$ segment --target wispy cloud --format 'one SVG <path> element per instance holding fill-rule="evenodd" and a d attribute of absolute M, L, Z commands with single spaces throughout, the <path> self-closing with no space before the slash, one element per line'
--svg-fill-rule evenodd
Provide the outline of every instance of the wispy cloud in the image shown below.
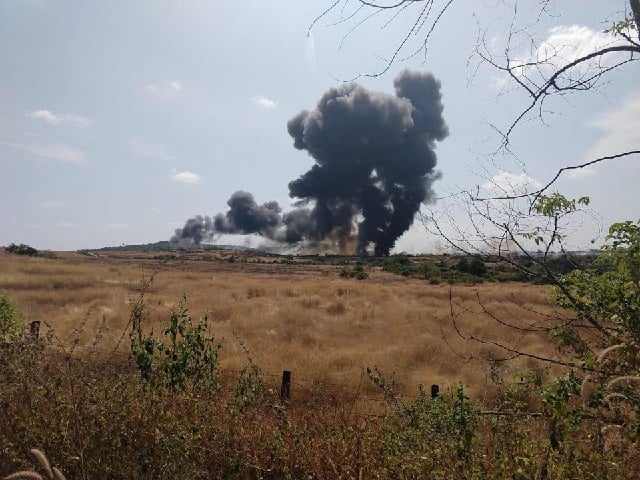
<path fill-rule="evenodd" d="M 164 145 L 155 143 L 148 142 L 138 139 L 132 139 L 129 143 L 131 151 L 136 155 L 142 157 L 160 160 L 173 160 L 175 157 L 168 152 Z"/>
<path fill-rule="evenodd" d="M 637 150 L 640 143 L 640 94 L 636 93 L 630 95 L 618 106 L 598 116 L 589 122 L 589 126 L 600 130 L 605 133 L 596 143 L 588 153 L 587 159 L 597 158 L 605 155 L 609 155 L 623 152 L 627 150 Z"/>
<path fill-rule="evenodd" d="M 580 180 L 580 179 L 592 176 L 596 174 L 596 169 L 591 166 L 587 166 L 582 168 L 569 170 L 566 174 L 567 178 L 571 180 Z"/>
<path fill-rule="evenodd" d="M 93 124 L 93 120 L 83 116 L 73 114 L 65 113 L 56 114 L 48 110 L 37 110 L 28 113 L 28 116 L 35 119 L 41 120 L 51 125 L 56 126 L 64 124 L 68 124 L 76 127 L 83 128 L 89 127 Z"/>
<path fill-rule="evenodd" d="M 506 87 L 509 83 L 509 77 L 506 75 L 492 75 L 489 80 L 489 84 L 493 89 L 500 90 Z"/>
<path fill-rule="evenodd" d="M 63 201 L 49 200 L 45 200 L 39 204 L 39 208 L 46 209 L 54 209 L 63 208 L 65 204 L 64 203 Z"/>
<path fill-rule="evenodd" d="M 147 89 L 151 94 L 158 95 L 168 95 L 177 94 L 181 93 L 183 89 L 181 83 L 175 80 L 166 83 L 158 84 L 148 84 Z"/>
<path fill-rule="evenodd" d="M 88 165 L 87 155 L 81 150 L 64 144 L 58 143 L 49 144 L 33 143 L 26 144 L 24 143 L 16 143 L 2 142 L 1 144 L 13 147 L 39 157 L 63 163 L 79 165 Z"/>
<path fill-rule="evenodd" d="M 251 100 L 254 104 L 267 109 L 273 109 L 277 107 L 276 102 L 272 100 L 267 97 L 258 95 L 260 96 L 255 96 L 251 98 Z"/>
<path fill-rule="evenodd" d="M 640 94 L 634 93 L 625 98 L 619 105 L 595 117 L 588 122 L 588 126 L 603 132 L 601 136 L 587 152 L 583 158 L 584 163 L 603 157 L 622 153 L 633 150 L 637 150 L 640 143 Z M 578 179 L 595 174 L 600 165 L 571 171 L 568 175 L 569 178 Z"/>
<path fill-rule="evenodd" d="M 523 65 L 516 73 L 523 75 L 530 75 L 536 73 L 546 73 L 546 68 L 553 69 L 570 63 L 577 59 L 585 56 L 605 47 L 612 46 L 623 41 L 610 33 L 594 30 L 582 25 L 560 25 L 550 29 L 547 38 L 541 42 L 537 49 L 523 56 L 520 62 L 514 62 L 514 66 Z M 603 69 L 613 65 L 621 59 L 624 54 L 620 53 L 595 58 L 591 61 L 580 65 L 579 70 L 589 71 L 594 68 Z M 523 66 L 528 63 L 535 63 L 535 66 Z M 574 77 L 580 72 L 574 72 Z"/>
<path fill-rule="evenodd" d="M 119 230 L 125 230 L 131 228 L 130 225 L 122 223 L 110 223 L 106 225 L 108 229 Z"/>
<path fill-rule="evenodd" d="M 524 173 L 516 174 L 505 171 L 501 171 L 486 182 L 480 186 L 492 195 L 501 196 L 512 196 L 525 194 L 539 189 L 541 185 L 537 180 Z"/>
<path fill-rule="evenodd" d="M 180 172 L 174 172 L 170 175 L 170 179 L 175 182 L 187 184 L 196 184 L 201 182 L 202 180 L 201 176 L 195 173 L 188 171 L 184 171 Z"/>

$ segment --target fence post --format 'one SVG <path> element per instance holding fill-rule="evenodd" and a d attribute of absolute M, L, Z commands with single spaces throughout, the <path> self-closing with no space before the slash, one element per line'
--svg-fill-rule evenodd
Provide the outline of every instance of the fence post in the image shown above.
<path fill-rule="evenodd" d="M 40 329 L 41 321 L 37 320 L 30 322 L 30 339 L 33 341 L 37 341 L 39 338 L 39 333 Z"/>
<path fill-rule="evenodd" d="M 284 370 L 282 373 L 282 382 L 281 386 L 280 397 L 282 401 L 289 401 L 290 397 L 291 371 Z"/>
<path fill-rule="evenodd" d="M 437 398 L 439 394 L 439 385 L 435 384 L 432 384 L 431 387 L 431 398 Z"/>

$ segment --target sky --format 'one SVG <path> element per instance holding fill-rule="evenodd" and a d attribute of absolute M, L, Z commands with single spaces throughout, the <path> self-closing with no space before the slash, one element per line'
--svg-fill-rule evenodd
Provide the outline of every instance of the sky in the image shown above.
<path fill-rule="evenodd" d="M 493 126 L 505 129 L 526 105 L 526 98 L 505 75 L 472 55 L 482 29 L 488 49 L 502 51 L 514 10 L 497 1 L 453 2 L 430 37 L 426 54 L 397 60 L 380 76 L 366 76 L 382 70 L 416 17 L 409 9 L 390 23 L 377 16 L 359 25 L 352 15 L 357 1 L 343 3 L 314 23 L 332 2 L 328 0 L 191 0 L 187 2 L 156 0 L 69 1 L 65 0 L 0 0 L 0 245 L 25 243 L 39 249 L 66 250 L 166 241 L 190 217 L 227 211 L 227 199 L 237 190 L 251 192 L 259 203 L 275 200 L 286 210 L 292 206 L 288 185 L 315 164 L 308 152 L 295 148 L 286 123 L 303 110 L 313 110 L 324 92 L 353 79 L 366 89 L 393 94 L 395 77 L 404 69 L 429 71 L 439 80 L 449 136 L 436 145 L 437 169 L 442 176 L 432 187 L 438 200 L 425 208 L 437 215 L 451 208 L 446 200 L 456 191 L 544 185 L 561 167 L 640 147 L 640 66 L 634 62 L 612 73 L 597 90 L 549 103 L 543 119 L 527 119 L 514 132 L 511 146 L 516 156 L 489 156 L 500 142 Z M 556 188 L 571 197 L 590 195 L 594 216 L 572 242 L 578 249 L 601 243 L 603 226 L 640 217 L 636 201 L 640 192 L 640 158 L 632 156 L 561 176 Z M 528 28 L 540 40 L 563 49 L 565 59 L 613 40 L 602 32 L 625 11 L 627 1 L 564 0 L 553 5 L 553 14 Z M 418 221 L 398 241 L 394 251 L 425 252 L 442 250 L 444 244 Z M 517 20 L 530 25 L 533 1 L 520 1 Z M 513 55 L 524 60 L 532 57 L 525 44 L 514 46 Z M 248 242 L 235 236 L 219 242 Z M 415 36 L 408 45 L 417 46 L 423 37 Z"/>

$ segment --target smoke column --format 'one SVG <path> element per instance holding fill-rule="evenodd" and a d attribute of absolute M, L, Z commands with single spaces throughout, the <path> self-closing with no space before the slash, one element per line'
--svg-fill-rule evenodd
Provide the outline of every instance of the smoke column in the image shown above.
<path fill-rule="evenodd" d="M 230 209 L 225 215 L 219 213 L 213 221 L 207 217 L 196 217 L 187 221 L 184 228 L 177 230 L 172 242 L 180 244 L 197 244 L 220 233 L 258 233 L 272 239 L 291 243 L 307 240 L 337 239 L 341 248 L 356 239 L 358 253 L 364 253 L 372 244 L 376 255 L 387 255 L 397 240 L 411 225 L 422 201 L 433 201 L 432 183 L 441 176 L 436 169 L 435 142 L 443 140 L 449 133 L 444 121 L 439 81 L 430 73 L 405 70 L 394 79 L 395 95 L 370 91 L 354 83 L 332 88 L 323 95 L 314 110 L 301 112 L 288 122 L 287 128 L 296 149 L 308 151 L 315 164 L 303 175 L 289 183 L 290 196 L 298 201 L 299 209 L 283 214 L 275 201 L 258 206 L 250 193 L 236 192 L 228 202 Z"/>
<path fill-rule="evenodd" d="M 288 122 L 288 129 L 296 148 L 307 151 L 315 161 L 315 165 L 299 178 L 289 184 L 290 195 L 314 205 L 310 217 L 313 235 L 323 237 L 336 229 L 348 233 L 356 215 L 362 217 L 357 234 L 359 250 L 363 250 L 370 244 L 374 244 L 376 255 L 388 254 L 395 242 L 411 225 L 421 203 L 433 199 L 431 184 L 440 176 L 434 169 L 436 165 L 435 141 L 443 140 L 449 133 L 442 117 L 440 82 L 430 73 L 403 71 L 394 81 L 396 96 L 369 91 L 353 83 L 331 89 L 322 96 L 315 110 L 302 112 Z"/>

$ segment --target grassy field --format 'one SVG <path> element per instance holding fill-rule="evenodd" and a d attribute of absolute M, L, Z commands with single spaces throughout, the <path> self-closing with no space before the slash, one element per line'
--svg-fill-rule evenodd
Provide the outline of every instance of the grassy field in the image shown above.
<path fill-rule="evenodd" d="M 189 310 L 196 318 L 207 312 L 216 336 L 224 339 L 222 362 L 225 369 L 240 369 L 246 357 L 238 339 L 247 347 L 256 363 L 266 372 L 277 374 L 286 368 L 300 378 L 350 385 L 359 384 L 365 368 L 375 366 L 394 376 L 405 393 L 414 392 L 418 384 L 465 385 L 476 395 L 486 394 L 489 361 L 506 357 L 505 352 L 486 344 L 463 340 L 453 327 L 452 311 L 460 314 L 455 323 L 465 336 L 469 334 L 523 349 L 528 353 L 554 355 L 545 333 L 523 333 L 500 324 L 492 316 L 515 325 L 543 324 L 553 310 L 547 303 L 545 287 L 512 283 L 434 285 L 369 268 L 367 280 L 340 278 L 341 265 L 317 265 L 305 261 L 284 263 L 276 257 L 243 257 L 237 253 L 188 253 L 164 261 L 152 253 L 101 253 L 100 257 L 60 252 L 55 259 L 0 255 L 0 291 L 6 291 L 29 320 L 43 320 L 49 325 L 62 345 L 79 355 L 90 352 L 107 355 L 116 350 L 127 354 L 129 347 L 127 332 L 131 306 L 139 294 L 142 280 L 155 272 L 153 283 L 145 294 L 150 311 L 147 327 L 158 332 L 183 294 L 187 294 Z M 503 365 L 507 373 L 537 366 L 534 361 L 519 360 Z"/>
<path fill-rule="evenodd" d="M 444 284 L 396 275 L 365 263 L 366 279 L 344 278 L 342 271 L 355 268 L 355 260 L 276 257 L 234 252 L 63 252 L 45 257 L 10 256 L 0 252 L 0 292 L 6 293 L 27 321 L 44 321 L 42 344 L 26 340 L 0 345 L 0 476 L 35 465 L 28 461 L 29 448 L 41 448 L 69 479 L 119 478 L 350 479 L 386 478 L 495 479 L 633 478 L 640 462 L 633 422 L 623 428 L 582 407 L 582 399 L 571 378 L 551 384 L 562 370 L 534 358 L 560 355 L 541 327 L 552 325 L 559 315 L 547 301 L 547 287 L 517 283 Z M 205 391 L 195 386 L 175 389 L 143 382 L 130 352 L 131 311 L 140 299 L 145 281 L 143 331 L 160 334 L 184 293 L 194 319 L 208 312 L 211 331 L 222 342 L 220 388 Z M 280 374 L 284 369 L 292 371 L 291 398 L 284 402 L 279 395 Z M 433 400 L 429 395 L 430 384 L 440 384 L 441 395 Z M 516 358 L 497 344 L 526 353 Z"/>

